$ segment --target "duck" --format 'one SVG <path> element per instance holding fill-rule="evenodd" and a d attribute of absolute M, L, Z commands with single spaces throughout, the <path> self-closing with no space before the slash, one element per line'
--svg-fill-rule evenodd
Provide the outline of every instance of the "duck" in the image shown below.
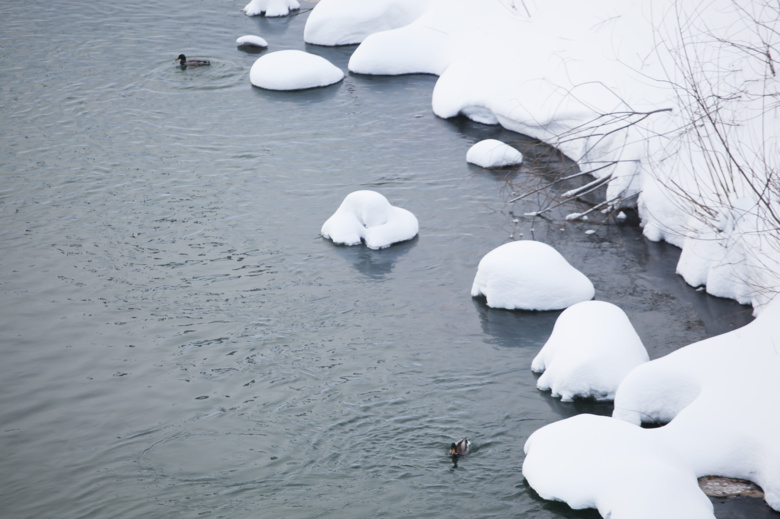
<path fill-rule="evenodd" d="M 180 54 L 175 61 L 178 61 L 182 67 L 189 66 L 203 66 L 210 65 L 209 60 L 193 59 L 188 60 L 184 54 Z"/>
<path fill-rule="evenodd" d="M 458 457 L 463 456 L 469 454 L 471 443 L 468 439 L 464 437 L 457 442 L 451 444 L 450 449 L 450 455 L 454 457 Z"/>

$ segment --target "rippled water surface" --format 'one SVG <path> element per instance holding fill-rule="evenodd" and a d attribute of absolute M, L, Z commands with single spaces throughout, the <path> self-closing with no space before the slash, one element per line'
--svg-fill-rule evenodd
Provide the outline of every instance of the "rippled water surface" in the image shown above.
<path fill-rule="evenodd" d="M 434 76 L 379 78 L 349 75 L 337 86 L 304 92 L 267 92 L 250 86 L 247 72 L 258 55 L 237 50 L 234 39 L 245 34 L 261 34 L 275 50 L 297 48 L 320 54 L 344 69 L 353 47 L 320 49 L 301 42 L 306 13 L 282 19 L 248 18 L 239 11 L 244 1 L 66 2 L 31 3 L 14 0 L 0 3 L 0 299 L 0 485 L 0 509 L 4 518 L 39 517 L 464 517 L 592 518 L 599 515 L 540 500 L 522 479 L 523 443 L 541 425 L 584 411 L 610 413 L 610 406 L 582 402 L 563 404 L 536 390 L 529 363 L 548 336 L 558 314 L 494 311 L 468 296 L 477 264 L 485 253 L 512 238 L 533 237 L 554 245 L 595 283 L 598 298 L 623 306 L 654 357 L 749 320 L 749 309 L 699 293 L 674 276 L 677 249 L 644 241 L 635 227 L 568 223 L 518 217 L 543 201 L 508 204 L 513 192 L 551 173 L 530 164 L 514 171 L 488 172 L 465 163 L 466 149 L 481 138 L 497 136 L 533 157 L 539 146 L 522 136 L 462 120 L 440 121 L 429 110 Z M 418 215 L 420 237 L 383 251 L 336 246 L 318 236 L 320 227 L 349 191 L 373 188 Z M 475 443 L 474 453 L 454 466 L 445 453 L 450 441 L 465 435 Z M 172 60 L 181 52 L 213 61 L 211 67 L 181 69 Z"/>

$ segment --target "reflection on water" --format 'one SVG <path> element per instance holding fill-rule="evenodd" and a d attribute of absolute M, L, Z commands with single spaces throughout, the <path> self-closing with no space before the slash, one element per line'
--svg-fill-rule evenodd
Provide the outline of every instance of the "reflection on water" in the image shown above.
<path fill-rule="evenodd" d="M 604 225 L 588 237 L 582 224 L 517 218 L 537 202 L 507 204 L 515 185 L 544 175 L 538 160 L 508 171 L 483 171 L 464 162 L 468 147 L 482 138 L 503 138 L 550 165 L 565 163 L 530 139 L 462 119 L 443 121 L 430 114 L 433 76 L 376 78 L 351 75 L 331 88 L 291 93 L 262 91 L 249 85 L 248 72 L 257 55 L 235 48 L 236 37 L 256 33 L 269 40 L 269 52 L 293 47 L 319 54 L 344 69 L 353 48 L 310 47 L 301 42 L 305 14 L 280 19 L 248 18 L 239 12 L 246 0 L 186 4 L 169 0 L 107 4 L 78 0 L 37 5 L 9 1 L 0 5 L 0 46 L 5 56 L 0 99 L 0 238 L 0 338 L 1 508 L 4 517 L 507 517 L 594 517 L 594 511 L 576 511 L 537 498 L 520 475 L 523 441 L 540 426 L 579 412 L 609 412 L 590 402 L 563 403 L 538 390 L 529 364 L 551 331 L 557 313 L 494 311 L 468 295 L 480 258 L 515 235 L 547 240 L 595 282 L 598 298 L 623 306 L 654 357 L 745 320 L 745 308 L 695 292 L 674 276 L 675 249 L 643 240 L 636 229 Z M 419 217 L 420 237 L 382 251 L 336 246 L 319 236 L 319 229 L 348 192 L 374 188 Z M 475 443 L 475 451 L 454 470 L 446 446 L 465 435 Z M 180 53 L 211 60 L 212 67 L 180 69 L 172 60 Z"/>
<path fill-rule="evenodd" d="M 386 279 L 388 275 L 392 273 L 396 263 L 412 249 L 420 238 L 418 236 L 410 240 L 396 244 L 386 249 L 377 250 L 373 250 L 363 246 L 354 246 L 350 247 L 337 245 L 333 245 L 333 250 L 347 262 L 353 266 L 359 273 L 372 279 L 381 280 Z"/>
<path fill-rule="evenodd" d="M 495 309 L 488 307 L 484 297 L 473 298 L 473 303 L 478 313 L 483 332 L 494 340 L 488 342 L 507 347 L 525 347 L 534 348 L 535 353 L 540 349 L 552 331 L 556 319 L 560 315 L 559 311 L 536 312 L 532 311 L 513 311 L 501 309 Z"/>

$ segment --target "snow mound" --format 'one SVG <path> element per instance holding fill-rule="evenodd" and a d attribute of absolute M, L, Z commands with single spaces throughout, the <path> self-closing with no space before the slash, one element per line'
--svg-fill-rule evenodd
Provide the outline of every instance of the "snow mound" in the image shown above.
<path fill-rule="evenodd" d="M 763 488 L 767 505 L 780 512 L 780 445 L 776 440 L 780 419 L 776 404 L 780 388 L 780 329 L 776 324 L 780 318 L 780 300 L 775 300 L 751 323 L 737 330 L 692 344 L 663 357 L 641 365 L 628 374 L 617 390 L 613 418 L 583 415 L 560 421 L 537 430 L 528 438 L 523 473 L 532 487 L 544 498 L 564 501 L 574 508 L 596 507 L 603 517 L 619 518 L 714 519 L 711 505 L 696 483 L 697 476 L 714 475 L 750 480 Z M 669 423 L 659 428 L 643 429 L 637 426 L 641 421 Z"/>
<path fill-rule="evenodd" d="M 343 71 L 322 57 L 297 50 L 283 50 L 264 55 L 257 59 L 250 70 L 250 81 L 255 86 L 271 90 L 297 90 L 327 86 L 341 81 L 344 77 Z"/>
<path fill-rule="evenodd" d="M 522 163 L 523 157 L 520 151 L 498 140 L 492 139 L 485 139 L 475 144 L 468 150 L 466 158 L 468 162 L 484 168 L 500 167 L 516 165 Z"/>
<path fill-rule="evenodd" d="M 297 0 L 251 0 L 243 9 L 246 15 L 251 16 L 263 15 L 267 17 L 279 17 L 288 15 L 291 10 L 297 10 L 301 7 Z"/>
<path fill-rule="evenodd" d="M 416 217 L 408 210 L 392 206 L 384 196 L 374 191 L 360 190 L 349 194 L 337 210 L 323 225 L 321 231 L 322 236 L 331 239 L 335 244 L 356 245 L 364 242 L 369 249 L 380 249 L 388 247 L 395 243 L 410 240 L 418 234 L 419 225 Z"/>
<path fill-rule="evenodd" d="M 587 277 L 573 267 L 553 247 L 537 241 L 526 240 L 507 243 L 493 250 L 483 257 L 478 266 L 471 292 L 473 298 L 482 295 L 486 297 L 488 306 L 495 308 L 533 310 L 553 310 L 566 308 L 576 303 L 592 299 L 595 292 L 593 285 Z"/>
<path fill-rule="evenodd" d="M 263 47 L 261 48 L 268 47 L 267 41 L 263 38 L 259 36 L 251 35 L 245 35 L 237 38 L 236 43 L 239 46 L 244 46 Z"/>
<path fill-rule="evenodd" d="M 416 19 L 426 7 L 429 0 L 373 0 L 369 2 L 350 0 L 320 0 L 309 15 L 304 30 L 304 39 L 306 43 L 329 46 L 354 44 L 359 43 L 371 34 L 404 26 Z"/>
<path fill-rule="evenodd" d="M 655 430 L 641 428 L 607 417 L 583 414 L 542 427 L 526 440 L 523 476 L 543 499 L 565 501 L 572 509 L 597 508 L 602 517 L 614 519 L 714 519 L 712 503 L 699 488 L 695 472 L 676 460 L 673 449 L 666 448 L 660 443 L 649 441 Z"/>
<path fill-rule="evenodd" d="M 610 303 L 599 301 L 585 301 L 571 306 L 562 312 L 556 321 L 552 334 L 532 363 L 533 372 L 544 372 L 537 382 L 538 390 L 551 390 L 553 396 L 560 396 L 563 401 L 570 401 L 575 397 L 591 397 L 601 400 L 612 400 L 619 384 L 632 369 L 649 360 L 646 349 L 625 313 L 618 307 Z"/>

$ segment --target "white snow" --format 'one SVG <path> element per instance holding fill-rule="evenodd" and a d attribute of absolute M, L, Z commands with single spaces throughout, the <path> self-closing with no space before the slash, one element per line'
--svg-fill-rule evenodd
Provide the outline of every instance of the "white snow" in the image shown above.
<path fill-rule="evenodd" d="M 523 476 L 543 499 L 564 501 L 574 509 L 597 508 L 602 517 L 614 519 L 714 519 L 712 504 L 698 487 L 696 473 L 677 461 L 674 446 L 647 440 L 658 434 L 652 429 L 644 429 L 607 417 L 583 414 L 545 426 L 531 435 L 525 445 L 526 456 L 523 465 Z"/>
<path fill-rule="evenodd" d="M 297 0 L 251 0 L 243 9 L 246 15 L 251 16 L 264 15 L 268 17 L 279 17 L 288 15 L 291 10 L 297 10 L 301 7 Z"/>
<path fill-rule="evenodd" d="M 554 310 L 566 308 L 576 303 L 592 299 L 596 291 L 588 278 L 569 264 L 554 248 L 541 242 L 530 240 L 523 240 L 506 243 L 486 254 L 479 263 L 471 291 L 473 297 L 485 295 L 488 307 L 495 308 L 531 310 Z"/>
<path fill-rule="evenodd" d="M 330 238 L 335 244 L 352 245 L 357 245 L 363 242 L 369 249 L 380 249 L 388 247 L 395 243 L 410 240 L 418 234 L 419 227 L 417 218 L 408 210 L 391 205 L 385 197 L 377 192 L 366 190 L 349 193 L 338 209 L 322 226 L 321 233 L 325 238 Z"/>
<path fill-rule="evenodd" d="M 259 36 L 253 35 L 245 35 L 240 37 L 236 39 L 236 44 L 240 46 L 247 45 L 245 46 L 262 47 L 268 47 L 268 42 L 263 38 Z"/>
<path fill-rule="evenodd" d="M 366 1 L 344 0 L 320 0 L 307 20 L 304 31 L 304 40 L 308 43 L 329 46 L 361 43 L 370 34 L 404 26 L 413 21 L 425 10 L 429 0 L 376 0 Z"/>
<path fill-rule="evenodd" d="M 780 389 L 780 300 L 775 300 L 754 321 L 740 329 L 687 346 L 664 357 L 641 365 L 628 374 L 617 390 L 613 418 L 582 415 L 551 424 L 533 433 L 527 442 L 523 473 L 533 488 L 544 498 L 564 501 L 574 508 L 596 507 L 603 517 L 636 519 L 662 517 L 669 519 L 714 518 L 711 505 L 696 485 L 696 477 L 718 475 L 750 480 L 762 487 L 767 504 L 780 511 L 780 443 L 777 438 L 780 422 L 777 399 Z M 669 423 L 659 428 L 643 429 L 638 426 L 641 421 Z"/>
<path fill-rule="evenodd" d="M 267 54 L 257 59 L 250 70 L 250 81 L 254 86 L 272 90 L 297 90 L 327 86 L 341 81 L 344 77 L 343 71 L 324 58 L 316 55 L 297 50 L 284 50 Z"/>
<path fill-rule="evenodd" d="M 467 162 L 486 168 L 500 167 L 516 165 L 522 163 L 523 158 L 522 153 L 510 146 L 496 139 L 485 139 L 474 144 L 468 151 L 466 157 Z"/>
<path fill-rule="evenodd" d="M 646 349 L 623 310 L 611 303 L 600 301 L 585 301 L 571 306 L 562 312 L 556 321 L 552 334 L 532 363 L 533 372 L 544 372 L 536 383 L 539 390 L 551 390 L 552 396 L 561 397 L 562 401 L 570 401 L 575 397 L 592 397 L 598 400 L 612 400 L 619 384 L 632 369 L 649 360 Z"/>

